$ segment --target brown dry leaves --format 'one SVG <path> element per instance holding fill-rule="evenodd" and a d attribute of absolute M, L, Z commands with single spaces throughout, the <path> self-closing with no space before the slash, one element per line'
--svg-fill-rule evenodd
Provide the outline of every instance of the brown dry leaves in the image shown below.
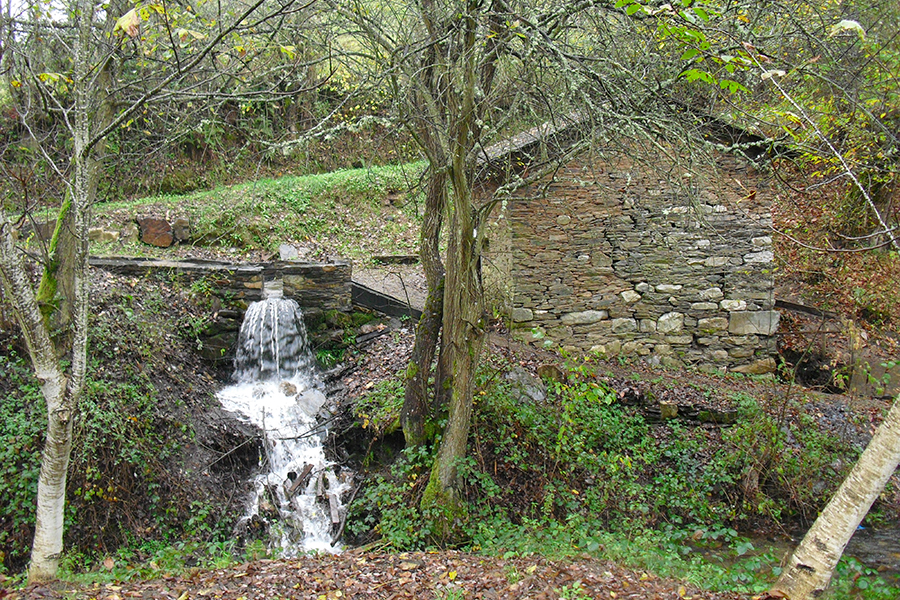
<path fill-rule="evenodd" d="M 502 559 L 452 551 L 396 554 L 370 553 L 354 550 L 338 556 L 319 555 L 287 560 L 264 560 L 212 571 L 195 571 L 180 577 L 168 577 L 148 582 L 130 582 L 81 588 L 69 585 L 59 589 L 35 588 L 6 595 L 8 599 L 34 598 L 100 600 L 124 600 L 130 598 L 170 600 L 198 600 L 202 599 L 247 600 L 301 599 L 306 600 L 436 598 L 497 599 L 557 599 L 561 598 L 628 599 L 673 599 L 748 600 L 747 595 L 701 591 L 690 585 L 623 568 L 611 563 L 586 557 L 562 561 L 552 561 L 537 557 Z"/>

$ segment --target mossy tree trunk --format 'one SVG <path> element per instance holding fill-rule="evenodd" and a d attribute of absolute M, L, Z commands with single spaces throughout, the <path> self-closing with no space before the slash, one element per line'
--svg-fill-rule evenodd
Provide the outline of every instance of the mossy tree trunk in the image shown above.
<path fill-rule="evenodd" d="M 444 297 L 444 343 L 440 351 L 446 355 L 450 378 L 448 416 L 430 478 L 422 499 L 422 509 L 433 518 L 432 530 L 443 537 L 452 536 L 456 519 L 464 514 L 465 508 L 460 490 L 459 463 L 465 458 L 472 413 L 476 371 L 485 337 L 483 292 L 479 270 L 480 252 L 474 192 L 475 170 L 473 148 L 480 116 L 476 96 L 484 82 L 479 80 L 479 71 L 483 72 L 476 53 L 479 4 L 469 1 L 461 12 L 462 24 L 457 25 L 457 76 L 461 82 L 456 94 L 451 95 L 447 110 L 452 116 L 450 134 L 451 177 L 450 227 L 448 232 L 446 290 Z"/>
<path fill-rule="evenodd" d="M 1 217 L 0 274 L 5 292 L 13 301 L 15 315 L 26 344 L 47 408 L 47 429 L 39 474 L 34 538 L 28 576 L 30 582 L 55 578 L 63 548 L 65 493 L 68 465 L 73 441 L 73 420 L 85 378 L 87 359 L 88 285 L 87 275 L 89 210 L 96 191 L 97 167 L 90 155 L 91 128 L 98 111 L 92 97 L 94 90 L 89 83 L 92 27 L 94 15 L 92 3 L 81 0 L 77 6 L 73 60 L 74 102 L 70 114 L 73 142 L 72 177 L 58 217 L 38 291 L 33 293 L 26 275 L 27 271 L 16 243 L 14 228 L 5 216 Z"/>
<path fill-rule="evenodd" d="M 443 318 L 444 286 L 444 268 L 440 253 L 439 243 L 448 183 L 445 171 L 430 173 L 427 186 L 424 215 L 420 238 L 420 259 L 425 273 L 428 292 L 423 312 L 417 327 L 414 345 L 406 375 L 404 402 L 401 414 L 401 421 L 407 447 L 419 446 L 427 441 L 425 424 L 429 414 L 428 387 Z"/>

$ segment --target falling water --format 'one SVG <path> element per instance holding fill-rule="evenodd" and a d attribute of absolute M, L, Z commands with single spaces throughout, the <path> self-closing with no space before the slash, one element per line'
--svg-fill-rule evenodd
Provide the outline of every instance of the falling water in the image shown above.
<path fill-rule="evenodd" d="M 287 557 L 306 551 L 339 552 L 339 546 L 332 543 L 332 537 L 344 510 L 340 499 L 350 486 L 345 477 L 336 476 L 331 462 L 326 459 L 323 444 L 326 432 L 317 420 L 326 400 L 312 354 L 309 348 L 301 311 L 296 303 L 277 292 L 248 308 L 241 328 L 235 364 L 235 383 L 218 393 L 218 397 L 224 408 L 240 415 L 263 431 L 265 454 L 261 459 L 263 469 L 268 471 L 257 476 L 246 519 L 257 517 L 268 522 L 271 541 Z"/>

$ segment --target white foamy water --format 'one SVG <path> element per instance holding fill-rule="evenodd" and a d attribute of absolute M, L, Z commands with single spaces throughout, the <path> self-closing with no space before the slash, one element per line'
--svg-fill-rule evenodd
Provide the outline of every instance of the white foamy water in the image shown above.
<path fill-rule="evenodd" d="M 318 420 L 326 399 L 313 357 L 308 347 L 305 328 L 299 306 L 292 300 L 275 296 L 250 305 L 241 328 L 235 366 L 235 383 L 216 394 L 224 407 L 263 430 L 265 454 L 261 459 L 261 472 L 252 482 L 254 487 L 245 520 L 257 515 L 268 524 L 272 545 L 289 557 L 307 551 L 340 552 L 340 545 L 331 540 L 344 511 L 340 498 L 350 487 L 346 471 L 340 479 L 325 456 L 323 444 L 327 432 Z"/>

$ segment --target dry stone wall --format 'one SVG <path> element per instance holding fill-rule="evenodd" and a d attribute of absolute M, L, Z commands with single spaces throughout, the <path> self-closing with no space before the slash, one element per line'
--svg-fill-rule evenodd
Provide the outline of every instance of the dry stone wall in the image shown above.
<path fill-rule="evenodd" d="M 538 344 L 548 339 L 572 351 L 594 351 L 606 356 L 643 357 L 652 363 L 674 366 L 692 364 L 709 369 L 727 369 L 756 373 L 774 369 L 774 336 L 780 317 L 773 309 L 773 252 L 765 188 L 750 169 L 730 157 L 721 159 L 727 176 L 699 185 L 690 177 L 676 183 L 622 157 L 615 162 L 580 162 L 567 165 L 545 192 L 508 203 L 513 255 L 513 325 L 519 336 Z"/>
<path fill-rule="evenodd" d="M 185 260 L 164 260 L 133 258 L 91 258 L 90 262 L 92 266 L 125 275 L 143 276 L 152 271 L 174 273 L 188 283 L 204 278 L 214 292 L 230 300 L 248 303 L 262 298 L 263 281 L 283 280 L 283 296 L 295 299 L 305 312 L 335 310 L 347 312 L 351 309 L 351 265 L 349 261 L 338 260 L 326 263 L 294 263 L 285 261 L 254 264 L 241 264 L 213 261 Z"/>

